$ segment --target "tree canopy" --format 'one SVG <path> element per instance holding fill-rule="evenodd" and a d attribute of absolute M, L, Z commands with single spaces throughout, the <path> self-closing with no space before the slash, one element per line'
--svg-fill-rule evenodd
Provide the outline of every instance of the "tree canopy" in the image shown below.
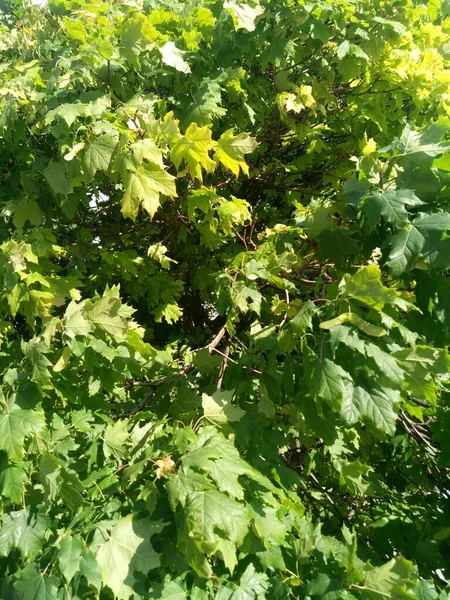
<path fill-rule="evenodd" d="M 450 598 L 450 397 L 449 393 L 450 259 L 450 5 L 448 0 L 188 0 L 51 0 L 39 7 L 13 0 L 0 3 L 0 596 L 2 600 L 290 600 L 444 600 Z"/>

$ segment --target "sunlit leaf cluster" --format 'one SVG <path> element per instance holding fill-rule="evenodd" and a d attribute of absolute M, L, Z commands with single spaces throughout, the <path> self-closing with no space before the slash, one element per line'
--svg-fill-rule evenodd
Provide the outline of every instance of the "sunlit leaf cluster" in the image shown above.
<path fill-rule="evenodd" d="M 450 5 L 448 0 L 342 0 L 326 3 L 315 0 L 49 0 L 38 5 L 9 0 L 0 6 L 0 600 L 448 600 L 450 596 L 450 354 Z"/>

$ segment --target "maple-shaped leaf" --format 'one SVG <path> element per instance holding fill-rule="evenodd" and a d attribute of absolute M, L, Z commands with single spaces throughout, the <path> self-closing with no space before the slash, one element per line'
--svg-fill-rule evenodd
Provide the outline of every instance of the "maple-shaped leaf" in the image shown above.
<path fill-rule="evenodd" d="M 169 325 L 179 320 L 183 313 L 181 308 L 175 303 L 167 303 L 159 306 L 151 312 L 155 317 L 155 322 L 161 322 L 163 317 Z"/>
<path fill-rule="evenodd" d="M 133 154 L 134 162 L 138 168 L 144 161 L 155 164 L 164 169 L 164 165 L 162 155 L 162 151 L 151 137 L 138 140 L 131 145 L 130 148 Z"/>
<path fill-rule="evenodd" d="M 83 314 L 83 310 L 85 302 L 78 304 L 75 301 L 71 301 L 67 307 L 64 316 L 64 333 L 71 338 L 74 338 L 79 335 L 85 336 L 90 332 L 92 327 L 90 323 Z"/>
<path fill-rule="evenodd" d="M 337 56 L 340 60 L 347 56 L 353 56 L 357 58 L 360 58 L 364 60 L 369 61 L 370 59 L 368 55 L 362 48 L 355 44 L 351 43 L 346 40 L 344 40 L 338 47 L 336 52 Z"/>
<path fill-rule="evenodd" d="M 292 318 L 290 322 L 293 330 L 296 334 L 300 336 L 304 334 L 308 329 L 312 329 L 312 319 L 314 315 L 318 310 L 315 304 L 310 301 L 306 301 L 300 308 L 296 315 Z"/>
<path fill-rule="evenodd" d="M 2 520 L 2 526 L 0 530 L 0 556 L 7 556 L 13 548 L 17 548 L 25 559 L 33 559 L 39 552 L 43 544 L 45 534 L 50 525 L 50 519 L 39 512 L 31 512 L 26 509 L 18 511 L 13 511 L 3 515 Z"/>
<path fill-rule="evenodd" d="M 127 429 L 127 421 L 119 420 L 112 425 L 108 425 L 105 431 L 103 442 L 103 447 L 104 453 L 107 458 L 112 455 L 117 459 L 122 458 L 125 454 L 126 451 L 124 446 L 129 436 Z"/>
<path fill-rule="evenodd" d="M 39 433 L 45 426 L 44 414 L 31 410 L 23 410 L 14 405 L 7 411 L 0 413 L 0 450 L 5 450 L 11 460 L 22 460 L 24 452 L 24 441 L 26 437 L 34 433 Z"/>
<path fill-rule="evenodd" d="M 238 407 L 233 405 L 231 402 L 234 392 L 234 390 L 227 391 L 223 390 L 218 390 L 211 396 L 204 394 L 202 396 L 202 405 L 205 417 L 213 423 L 221 424 L 225 424 L 232 421 L 239 421 L 245 413 Z"/>
<path fill-rule="evenodd" d="M 30 225 L 39 226 L 42 221 L 42 213 L 40 208 L 38 204 L 35 200 L 27 198 L 22 198 L 18 204 L 16 209 L 15 209 L 13 222 L 15 226 L 19 229 L 23 228 L 24 224 L 29 220 Z"/>
<path fill-rule="evenodd" d="M 14 583 L 15 598 L 18 600 L 57 600 L 58 578 L 41 573 L 34 565 L 27 565 L 20 574 Z"/>
<path fill-rule="evenodd" d="M 171 506 L 175 512 L 178 502 L 184 507 L 190 494 L 194 492 L 198 492 L 215 489 L 214 484 L 204 475 L 189 469 L 180 469 L 177 474 L 172 474 L 168 479 L 166 485 Z"/>
<path fill-rule="evenodd" d="M 450 214 L 444 213 L 420 213 L 412 222 L 408 224 L 407 228 L 397 232 L 386 240 L 386 246 L 390 249 L 386 264 L 393 275 L 397 276 L 413 268 L 418 258 L 422 257 L 425 262 L 431 266 L 446 269 L 450 263 L 450 244 L 446 234 L 450 229 Z"/>
<path fill-rule="evenodd" d="M 200 127 L 195 123 L 191 123 L 183 136 L 180 135 L 172 144 L 170 150 L 170 155 L 173 162 L 178 170 L 183 161 L 188 168 L 193 179 L 197 179 L 201 182 L 203 181 L 202 172 L 202 167 L 208 174 L 214 171 L 216 164 L 209 156 L 209 151 L 213 146 L 210 128 L 206 127 Z"/>
<path fill-rule="evenodd" d="M 236 136 L 233 135 L 233 129 L 231 128 L 221 135 L 215 146 L 215 150 L 214 159 L 221 162 L 225 168 L 229 169 L 238 178 L 241 169 L 247 176 L 249 172 L 248 166 L 245 161 L 245 155 L 253 152 L 257 145 L 256 139 L 246 133 L 242 133 Z"/>
<path fill-rule="evenodd" d="M 186 74 L 192 72 L 188 64 L 184 59 L 183 56 L 185 53 L 176 47 L 172 41 L 167 41 L 163 46 L 159 48 L 162 57 L 162 61 L 166 64 Z"/>
<path fill-rule="evenodd" d="M 334 464 L 339 464 L 340 482 L 341 485 L 346 487 L 352 495 L 358 495 L 362 496 L 367 495 L 371 483 L 367 480 L 367 474 L 373 470 L 370 466 L 362 463 L 358 460 L 352 462 L 338 461 Z"/>
<path fill-rule="evenodd" d="M 255 22 L 258 17 L 264 13 L 264 9 L 257 1 L 241 2 L 238 0 L 226 0 L 223 5 L 226 10 L 231 14 L 235 28 L 240 29 L 242 28 L 248 31 L 254 31 L 256 24 Z"/>
<path fill-rule="evenodd" d="M 248 514 L 251 521 L 253 530 L 257 536 L 261 539 L 266 547 L 277 546 L 282 544 L 286 536 L 288 527 L 279 516 L 276 509 L 267 502 L 264 502 L 264 496 L 271 496 L 271 503 L 274 503 L 273 494 L 260 494 L 261 500 L 248 504 Z"/>
<path fill-rule="evenodd" d="M 386 243 L 389 248 L 389 253 L 385 264 L 389 269 L 393 276 L 398 276 L 412 268 L 423 247 L 424 241 L 422 234 L 415 228 L 413 224 L 409 224 L 406 229 L 402 229 L 389 238 Z"/>
<path fill-rule="evenodd" d="M 250 563 L 239 580 L 239 584 L 232 586 L 236 588 L 229 597 L 232 600 L 263 600 L 269 597 L 270 588 L 271 586 L 269 578 L 266 573 L 258 573 L 255 569 L 254 565 Z"/>
<path fill-rule="evenodd" d="M 149 540 L 150 536 L 157 532 L 148 519 L 137 520 L 130 514 L 115 522 L 106 540 L 97 551 L 97 560 L 101 569 L 103 584 L 110 588 L 118 600 L 128 600 L 134 593 L 133 586 L 136 580 L 133 572 L 137 571 L 145 575 L 151 569 L 157 568 L 160 564 L 159 555 L 154 549 Z"/>
<path fill-rule="evenodd" d="M 102 577 L 100 567 L 97 561 L 95 554 L 85 547 L 81 556 L 79 572 L 86 578 L 89 586 L 93 586 L 99 592 L 102 584 Z"/>
<path fill-rule="evenodd" d="M 222 89 L 220 85 L 217 81 L 206 79 L 195 93 L 192 103 L 188 108 L 187 119 L 192 122 L 196 122 L 199 126 L 206 125 L 210 125 L 215 118 L 222 117 L 227 113 L 226 109 L 221 106 L 222 100 Z"/>
<path fill-rule="evenodd" d="M 85 315 L 89 322 L 109 334 L 115 339 L 121 339 L 125 334 L 127 330 L 127 322 L 125 318 L 121 316 L 120 311 L 122 305 L 120 299 L 112 297 L 106 296 L 94 302 L 90 300 L 85 306 Z"/>
<path fill-rule="evenodd" d="M 447 212 L 433 213 L 429 214 L 421 213 L 414 219 L 413 224 L 422 236 L 424 241 L 421 251 L 424 261 L 431 266 L 444 269 L 448 269 L 450 264 L 450 240 L 447 235 L 450 230 L 450 214 Z"/>
<path fill-rule="evenodd" d="M 399 307 L 404 310 L 408 309 L 412 304 L 403 297 L 401 293 L 392 288 L 383 285 L 381 278 L 381 269 L 376 265 L 369 265 L 362 268 L 353 276 L 346 275 L 341 285 L 343 289 L 350 296 L 366 305 L 379 311 L 386 305 L 394 305 Z"/>
<path fill-rule="evenodd" d="M 140 12 L 136 12 L 122 23 L 120 39 L 121 43 L 121 53 L 126 57 L 127 61 L 136 66 L 139 66 L 139 55 L 145 50 L 149 50 L 154 46 L 153 42 L 158 38 L 158 33 L 154 26 L 149 21 L 146 15 Z"/>
<path fill-rule="evenodd" d="M 450 143 L 441 141 L 444 131 L 438 124 L 433 124 L 420 131 L 415 131 L 410 125 L 406 125 L 396 146 L 400 153 L 400 157 L 404 157 L 409 161 L 419 165 L 432 165 L 432 158 L 439 156 L 448 150 Z"/>
<path fill-rule="evenodd" d="M 187 596 L 187 592 L 178 582 L 173 580 L 171 582 L 169 576 L 166 576 L 164 584 L 160 585 L 156 584 L 153 589 L 154 593 L 153 598 L 158 598 L 158 600 L 186 600 Z M 200 596 L 198 600 L 203 600 Z"/>
<path fill-rule="evenodd" d="M 93 179 L 97 171 L 103 171 L 104 173 L 108 173 L 117 144 L 118 140 L 118 135 L 115 133 L 106 133 L 96 137 L 89 143 L 85 145 L 85 149 L 82 158 L 83 171 L 85 172 L 89 179 Z"/>
<path fill-rule="evenodd" d="M 199 548 L 208 555 L 215 553 L 223 538 L 237 544 L 241 544 L 248 531 L 248 517 L 244 505 L 237 502 L 225 494 L 215 490 L 194 492 L 187 496 L 184 512 L 190 536 L 194 539 Z"/>
<path fill-rule="evenodd" d="M 268 490 L 272 489 L 271 482 L 255 469 L 241 457 L 231 441 L 226 439 L 222 433 L 217 433 L 206 440 L 199 446 L 194 448 L 183 457 L 182 464 L 184 469 L 204 472 L 210 476 L 220 490 L 226 492 L 237 499 L 243 499 L 244 490 L 238 478 L 244 475 L 255 481 Z"/>
<path fill-rule="evenodd" d="M 414 564 L 402 557 L 396 557 L 383 565 L 376 567 L 369 566 L 366 572 L 364 583 L 364 587 L 367 591 L 364 595 L 369 599 L 377 600 L 381 597 L 388 597 L 397 599 L 412 597 L 410 591 L 417 581 Z"/>
<path fill-rule="evenodd" d="M 133 161 L 128 160 L 123 162 L 122 177 L 125 188 L 125 193 L 122 199 L 122 207 L 121 211 L 124 217 L 132 218 L 133 222 L 136 218 L 141 205 L 148 213 L 152 220 L 161 203 L 160 195 L 171 197 L 177 197 L 175 182 L 175 178 L 157 165 L 153 164 L 141 164 L 138 168 Z"/>
<path fill-rule="evenodd" d="M 32 366 L 32 375 L 31 373 L 32 380 L 43 387 L 48 387 L 51 383 L 50 373 L 48 369 L 51 365 L 51 362 L 45 357 L 51 350 L 42 342 L 40 342 L 34 338 L 27 342 L 22 341 L 21 347 L 24 355 L 30 362 Z"/>
<path fill-rule="evenodd" d="M 69 536 L 63 539 L 57 555 L 60 570 L 66 581 L 68 584 L 72 580 L 76 573 L 80 570 L 82 555 L 85 549 L 85 545 L 82 539 L 78 534 L 74 536 Z"/>
<path fill-rule="evenodd" d="M 11 503 L 20 505 L 23 500 L 24 485 L 27 480 L 27 475 L 23 467 L 8 462 L 3 452 L 0 456 L 0 494 L 9 499 Z"/>
<path fill-rule="evenodd" d="M 241 312 L 245 313 L 251 310 L 260 315 L 261 308 L 262 296 L 258 290 L 248 287 L 242 281 L 238 281 L 232 288 L 232 301 Z"/>
<path fill-rule="evenodd" d="M 395 358 L 400 361 L 405 370 L 405 374 L 407 386 L 410 393 L 417 397 L 422 398 L 434 405 L 436 402 L 436 386 L 431 374 L 445 374 L 450 372 L 450 358 L 446 351 L 424 346 L 416 346 L 411 348 L 406 348 L 394 353 Z"/>
<path fill-rule="evenodd" d="M 371 193 L 362 199 L 359 204 L 364 215 L 364 219 L 369 232 L 373 230 L 379 222 L 382 215 L 387 222 L 391 223 L 395 228 L 399 228 L 407 224 L 408 218 L 407 206 L 416 207 L 424 203 L 416 196 L 412 190 L 393 190 L 391 191 L 376 191 Z"/>
<path fill-rule="evenodd" d="M 71 191 L 71 187 L 67 175 L 67 166 L 65 162 L 54 162 L 52 159 L 43 172 L 44 176 L 53 192 L 56 194 L 68 195 Z"/>

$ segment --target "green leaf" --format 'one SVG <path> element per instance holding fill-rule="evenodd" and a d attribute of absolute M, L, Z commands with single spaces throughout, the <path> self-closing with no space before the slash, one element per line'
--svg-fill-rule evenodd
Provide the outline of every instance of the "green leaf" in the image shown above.
<path fill-rule="evenodd" d="M 109 587 L 119 600 L 128 600 L 134 593 L 133 586 L 136 580 L 133 572 L 137 571 L 145 575 L 151 569 L 157 568 L 160 564 L 159 555 L 155 551 L 149 540 L 154 531 L 151 522 L 146 519 L 137 520 L 130 514 L 116 521 L 109 534 L 105 534 L 107 540 L 98 548 L 97 559 L 101 569 L 103 584 Z"/>
<path fill-rule="evenodd" d="M 272 489 L 270 482 L 248 463 L 240 457 L 239 453 L 230 441 L 225 439 L 222 434 L 217 434 L 207 439 L 201 446 L 186 453 L 182 460 L 183 467 L 191 472 L 203 472 L 209 475 L 221 491 L 226 492 L 237 499 L 242 500 L 244 496 L 244 489 L 239 480 L 240 476 L 244 475 L 268 489 Z M 190 491 L 199 491 L 199 484 L 201 489 L 209 489 L 209 482 L 199 481 Z M 180 493 L 179 502 L 185 503 L 185 492 Z"/>
<path fill-rule="evenodd" d="M 239 583 L 238 588 L 231 596 L 232 600 L 248 600 L 252 598 L 259 599 L 267 598 L 270 588 L 269 577 L 264 573 L 257 573 L 253 564 L 249 564 L 245 571 L 241 577 Z"/>
<path fill-rule="evenodd" d="M 138 57 L 144 50 L 153 48 L 153 42 L 156 40 L 157 34 L 156 30 L 143 13 L 138 12 L 130 15 L 122 24 L 120 35 L 120 39 L 122 47 L 121 50 L 128 61 L 135 66 L 139 66 Z"/>
<path fill-rule="evenodd" d="M 126 454 L 125 442 L 128 440 L 129 434 L 127 430 L 128 424 L 126 420 L 119 420 L 113 425 L 108 425 L 105 431 L 103 442 L 103 448 L 106 459 L 111 456 L 111 455 L 118 459 L 122 458 Z"/>
<path fill-rule="evenodd" d="M 82 559 L 82 555 L 85 548 L 84 544 L 80 536 L 70 536 L 64 539 L 63 539 L 57 555 L 59 567 L 67 583 L 71 582 L 75 575 L 80 569 Z"/>
<path fill-rule="evenodd" d="M 24 441 L 26 437 L 34 433 L 38 433 L 44 428 L 45 424 L 42 414 L 31 410 L 24 410 L 14 407 L 13 409 L 0 415 L 0 450 L 5 450 L 11 460 L 22 460 L 24 453 Z"/>
<path fill-rule="evenodd" d="M 358 254 L 359 250 L 358 245 L 351 235 L 350 231 L 343 228 L 324 231 L 318 235 L 317 240 L 319 244 L 319 250 L 318 255 L 321 260 L 332 259 L 340 266 L 344 264 L 348 259 Z"/>
<path fill-rule="evenodd" d="M 223 6 L 232 16 L 234 25 L 237 30 L 242 28 L 248 31 L 253 31 L 256 26 L 255 22 L 258 17 L 264 13 L 264 9 L 257 1 L 253 1 L 246 3 L 235 0 L 225 0 Z"/>
<path fill-rule="evenodd" d="M 389 387 L 400 388 L 404 380 L 404 371 L 399 365 L 395 357 L 384 351 L 373 343 L 367 343 L 365 349 L 366 356 L 373 358 L 377 365 L 381 373 L 389 382 Z"/>
<path fill-rule="evenodd" d="M 381 269 L 376 265 L 369 265 L 358 270 L 356 274 L 352 276 L 346 276 L 343 288 L 348 295 L 370 307 L 380 312 L 385 305 L 396 305 L 405 310 L 410 304 L 402 298 L 401 294 L 394 289 L 383 285 L 381 281 Z"/>
<path fill-rule="evenodd" d="M 175 581 L 169 581 L 164 583 L 162 587 L 158 587 L 157 594 L 149 597 L 162 600 L 186 600 L 187 596 L 186 591 Z"/>
<path fill-rule="evenodd" d="M 64 331 L 70 338 L 74 338 L 79 335 L 82 336 L 86 336 L 91 330 L 91 325 L 82 313 L 83 305 L 79 305 L 74 301 L 69 303 L 64 315 Z"/>
<path fill-rule="evenodd" d="M 98 136 L 93 139 L 93 141 L 86 145 L 82 160 L 83 169 L 90 180 L 93 179 L 98 170 L 108 174 L 111 167 L 112 160 L 117 144 L 118 138 L 117 134 L 111 133 L 107 133 Z"/>
<path fill-rule="evenodd" d="M 43 172 L 44 176 L 54 193 L 57 194 L 67 195 L 71 193 L 71 187 L 67 175 L 65 162 L 58 162 L 50 161 L 50 162 Z"/>
<path fill-rule="evenodd" d="M 359 420 L 361 420 L 368 424 L 374 431 L 390 436 L 394 435 L 398 410 L 397 405 L 400 400 L 400 391 L 389 388 L 367 387 L 356 386 L 353 391 L 353 394 L 346 394 L 342 409 L 342 415 L 345 421 L 349 424 L 353 424 Z"/>
<path fill-rule="evenodd" d="M 396 228 L 400 228 L 408 223 L 408 217 L 407 206 L 416 207 L 424 203 L 416 196 L 412 190 L 396 190 L 392 191 L 372 192 L 360 201 L 360 206 L 365 216 L 365 222 L 370 233 L 379 223 L 381 215 L 390 223 Z"/>
<path fill-rule="evenodd" d="M 203 182 L 202 167 L 208 174 L 214 171 L 216 164 L 209 156 L 208 152 L 212 147 L 212 142 L 211 131 L 206 127 L 198 127 L 196 123 L 191 123 L 183 136 L 180 135 L 178 139 L 171 145 L 170 155 L 173 162 L 178 170 L 182 162 L 185 163 L 193 179 Z"/>
<path fill-rule="evenodd" d="M 187 74 L 191 72 L 191 70 L 188 64 L 184 59 L 183 56 L 185 53 L 178 49 L 173 42 L 169 41 L 159 48 L 160 52 L 161 52 L 162 60 L 165 64 L 174 68 L 177 70 Z"/>
<path fill-rule="evenodd" d="M 13 222 L 16 228 L 22 229 L 26 222 L 28 221 L 30 225 L 39 226 L 42 221 L 42 213 L 38 203 L 34 200 L 27 198 L 23 198 L 18 204 L 16 209 L 14 213 L 14 217 Z"/>
<path fill-rule="evenodd" d="M 428 214 L 420 213 L 413 222 L 414 227 L 417 229 L 424 239 L 424 243 L 421 252 L 426 263 L 437 267 L 448 268 L 449 248 L 448 240 L 443 239 L 445 235 L 450 229 L 450 213 L 434 213 Z"/>
<path fill-rule="evenodd" d="M 241 169 L 248 176 L 249 170 L 245 160 L 245 155 L 253 152 L 257 145 L 256 140 L 246 133 L 242 133 L 236 136 L 233 135 L 233 129 L 230 129 L 221 135 L 215 147 L 215 151 L 214 158 L 217 162 L 221 162 L 225 168 L 229 170 L 238 178 Z"/>
<path fill-rule="evenodd" d="M 411 589 L 415 580 L 413 563 L 401 557 L 397 557 L 379 567 L 372 567 L 367 570 L 364 582 L 364 586 L 366 590 L 364 594 L 366 598 L 377 600 L 387 595 L 395 600 L 400 600 L 409 596 L 405 593 Z"/>
<path fill-rule="evenodd" d="M 425 158 L 429 157 L 433 158 L 442 154 L 449 148 L 449 142 L 440 142 L 443 133 L 442 129 L 438 125 L 432 124 L 420 132 L 414 130 L 408 125 L 406 125 L 397 144 L 397 148 L 402 155 L 412 162 L 418 164 L 422 164 Z"/>
<path fill-rule="evenodd" d="M 2 520 L 2 526 L 0 532 L 0 556 L 8 556 L 13 548 L 17 548 L 25 559 L 33 559 L 39 552 L 44 542 L 44 537 L 50 525 L 49 518 L 36 511 L 30 512 L 25 509 L 18 511 L 13 511 L 3 515 Z"/>
<path fill-rule="evenodd" d="M 220 85 L 217 81 L 206 80 L 196 91 L 191 105 L 189 106 L 188 121 L 197 123 L 200 126 L 207 125 L 211 125 L 214 119 L 222 117 L 227 113 L 226 109 L 221 106 L 222 102 L 222 89 Z"/>
<path fill-rule="evenodd" d="M 366 61 L 369 61 L 370 59 L 366 52 L 361 48 L 355 44 L 349 42 L 345 40 L 338 46 L 337 51 L 337 57 L 341 60 L 348 55 L 358 57 L 356 58 L 361 58 Z"/>
<path fill-rule="evenodd" d="M 438 594 L 432 581 L 420 580 L 417 586 L 412 590 L 412 594 L 419 600 L 438 600 Z"/>
<path fill-rule="evenodd" d="M 253 529 L 255 533 L 263 542 L 266 548 L 275 547 L 282 545 L 287 533 L 287 527 L 280 519 L 276 509 L 261 502 L 254 502 L 248 506 L 249 519 L 251 520 Z"/>
<path fill-rule="evenodd" d="M 260 315 L 262 297 L 259 291 L 256 290 L 247 286 L 239 280 L 234 286 L 232 290 L 232 298 L 234 303 L 241 312 L 245 313 L 251 310 Z"/>
<path fill-rule="evenodd" d="M 161 149 L 157 146 L 154 140 L 150 138 L 145 138 L 135 141 L 130 147 L 133 154 L 134 162 L 137 167 L 140 167 L 145 161 L 148 163 L 152 163 L 164 169 L 164 166 Z"/>
<path fill-rule="evenodd" d="M 122 305 L 119 299 L 105 296 L 97 301 L 86 305 L 85 314 L 89 322 L 93 324 L 110 335 L 115 339 L 122 339 L 127 330 L 127 322 L 119 313 Z"/>
<path fill-rule="evenodd" d="M 245 413 L 239 407 L 232 405 L 231 401 L 235 390 L 226 391 L 218 390 L 211 396 L 204 394 L 202 396 L 202 405 L 204 414 L 207 419 L 212 422 L 221 425 L 240 420 Z"/>
<path fill-rule="evenodd" d="M 308 330 L 312 330 L 312 318 L 317 311 L 318 310 L 315 304 L 310 301 L 306 301 L 301 307 L 297 314 L 292 318 L 290 322 L 294 332 L 300 336 L 304 334 Z"/>
<path fill-rule="evenodd" d="M 57 598 L 58 582 L 56 578 L 40 573 L 33 565 L 27 565 L 21 573 L 19 578 L 14 582 L 15 597 L 18 600 L 56 600 Z"/>
<path fill-rule="evenodd" d="M 194 539 L 199 548 L 208 555 L 215 554 L 223 538 L 235 544 L 241 544 L 248 530 L 247 526 L 248 520 L 244 506 L 220 492 L 213 490 L 208 491 L 194 492 L 187 496 L 184 512 L 190 536 Z"/>
<path fill-rule="evenodd" d="M 337 411 L 341 410 L 345 396 L 347 392 L 346 387 L 346 381 L 352 382 L 351 376 L 341 367 L 329 359 L 324 359 L 315 361 L 312 376 L 310 382 L 310 386 L 313 396 L 325 402 L 333 409 Z"/>
<path fill-rule="evenodd" d="M 80 567 L 79 571 L 86 579 L 89 585 L 94 587 L 99 592 L 102 584 L 102 576 L 100 568 L 95 555 L 89 550 L 85 548 L 81 556 Z"/>
<path fill-rule="evenodd" d="M 340 478 L 341 484 L 345 486 L 349 490 L 351 494 L 356 495 L 365 496 L 370 488 L 370 483 L 365 478 L 368 472 L 372 470 L 370 466 L 363 464 L 358 460 L 356 461 L 343 464 L 340 470 Z"/>
<path fill-rule="evenodd" d="M 178 503 L 185 507 L 188 498 L 191 493 L 215 489 L 213 485 L 205 476 L 194 471 L 187 470 L 186 472 L 179 471 L 179 473 L 170 475 L 166 484 L 172 509 L 175 510 Z"/>
<path fill-rule="evenodd" d="M 123 181 L 125 188 L 125 193 L 122 199 L 122 207 L 121 211 L 124 217 L 132 218 L 133 222 L 136 218 L 141 205 L 147 212 L 152 220 L 161 204 L 160 194 L 170 197 L 177 197 L 175 182 L 175 178 L 164 170 L 156 165 L 152 164 L 142 164 L 138 167 L 132 166 L 131 163 L 127 163 L 127 167 L 123 171 Z"/>
<path fill-rule="evenodd" d="M 20 466 L 16 466 L 9 463 L 3 455 L 0 458 L 0 493 L 11 501 L 12 504 L 22 504 L 23 500 L 23 494 L 25 487 L 25 483 L 28 478 L 25 470 Z"/>
<path fill-rule="evenodd" d="M 422 234 L 410 223 L 407 228 L 398 232 L 387 240 L 390 250 L 386 264 L 393 276 L 398 276 L 412 268 L 416 259 L 419 255 L 422 249 L 424 242 Z"/>
<path fill-rule="evenodd" d="M 48 500 L 53 501 L 56 499 L 60 491 L 62 478 L 61 477 L 61 464 L 58 458 L 50 453 L 46 452 L 41 459 L 39 467 L 39 471 L 46 495 Z"/>

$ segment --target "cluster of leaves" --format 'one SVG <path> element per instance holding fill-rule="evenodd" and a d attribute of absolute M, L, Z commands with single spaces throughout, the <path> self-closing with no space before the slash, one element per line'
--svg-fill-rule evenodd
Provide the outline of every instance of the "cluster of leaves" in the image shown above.
<path fill-rule="evenodd" d="M 450 597 L 449 427 L 450 231 L 450 12 L 448 0 L 341 0 L 331 3 L 284 0 L 93 0 L 51 0 L 41 7 L 5 1 L 0 8 L 0 597 L 4 600 L 164 600 L 407 599 L 444 600 Z"/>

